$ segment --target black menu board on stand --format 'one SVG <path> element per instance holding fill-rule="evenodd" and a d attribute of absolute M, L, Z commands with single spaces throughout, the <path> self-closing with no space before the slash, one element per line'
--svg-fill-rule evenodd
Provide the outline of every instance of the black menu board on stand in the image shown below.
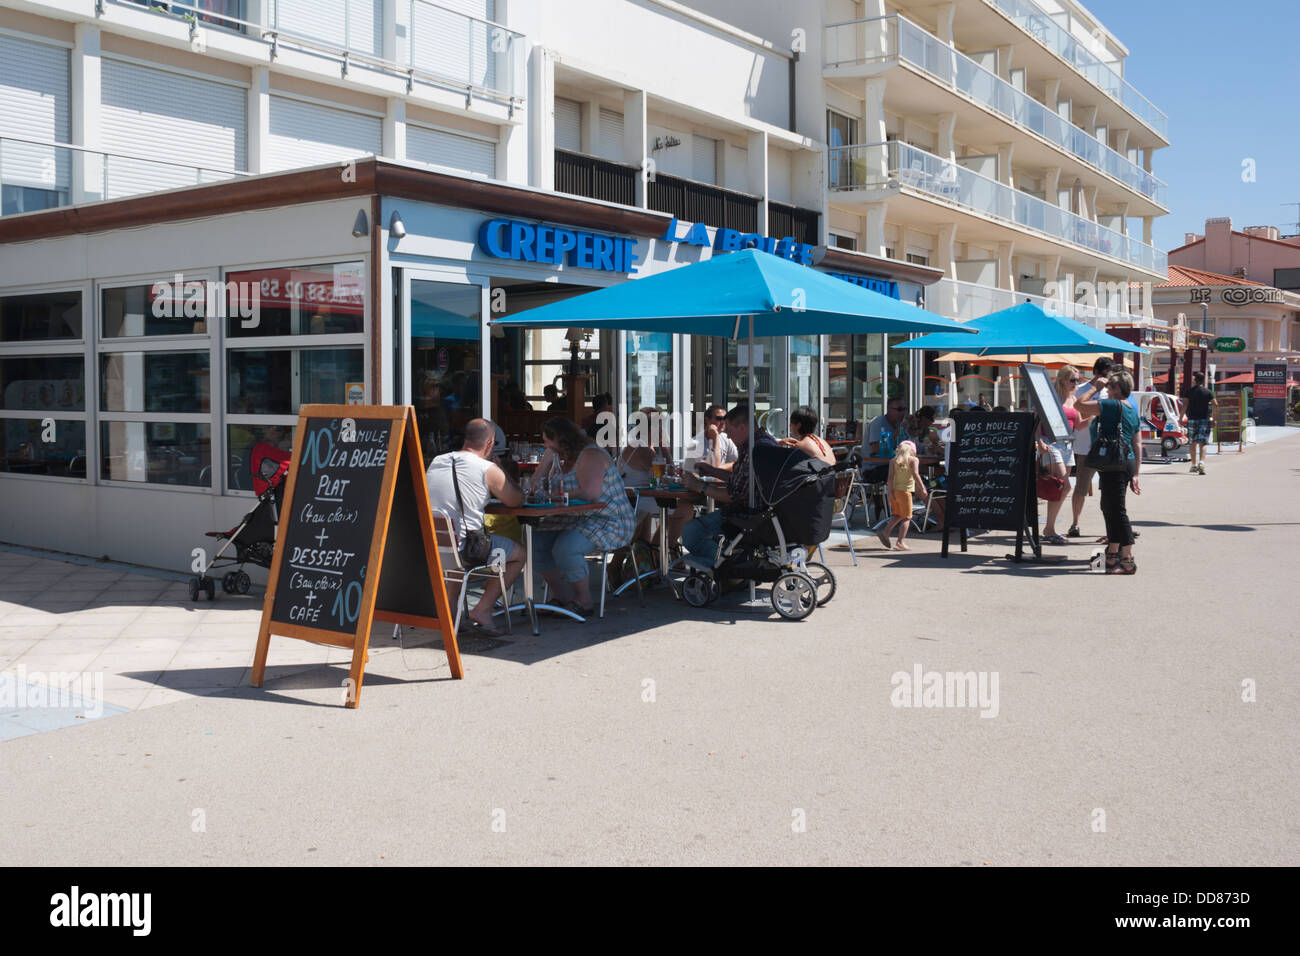
<path fill-rule="evenodd" d="M 301 408 L 253 667 L 252 687 L 263 683 L 271 634 L 353 649 L 353 660 L 344 703 L 357 707 L 373 620 L 389 621 L 441 631 L 453 678 L 463 675 L 430 509 L 413 408 L 406 406 L 355 406 L 309 405 Z"/>
<path fill-rule="evenodd" d="M 1035 554 L 1042 556 L 1038 540 L 1035 453 L 1039 422 L 1037 414 L 1020 412 L 993 412 L 989 413 L 959 413 L 954 416 L 954 438 L 950 449 L 942 556 L 947 558 L 950 530 L 960 529 L 961 551 L 967 551 L 967 529 L 1016 531 L 1017 535 L 1015 560 L 1021 560 L 1026 532 Z"/>

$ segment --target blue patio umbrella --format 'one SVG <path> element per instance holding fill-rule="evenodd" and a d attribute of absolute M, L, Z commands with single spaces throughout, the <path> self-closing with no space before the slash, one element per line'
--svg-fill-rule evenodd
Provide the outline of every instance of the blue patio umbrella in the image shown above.
<path fill-rule="evenodd" d="M 743 333 L 751 343 L 755 337 L 807 334 L 852 334 L 951 331 L 954 338 L 969 338 L 968 330 L 960 323 L 760 250 L 747 249 L 587 293 L 492 321 L 500 326 L 569 327 L 679 333 L 740 339 Z M 749 348 L 749 452 L 753 447 L 753 348 Z M 749 504 L 754 505 L 754 485 L 750 481 Z"/>
<path fill-rule="evenodd" d="M 974 338 L 947 333 L 925 335 L 902 344 L 902 348 L 960 352 L 982 356 L 1025 352 L 1028 360 L 1034 352 L 1093 353 L 1110 353 L 1114 352 L 1148 354 L 1146 350 L 1102 331 L 1049 311 L 1034 303 L 1027 302 L 968 321 L 963 328 L 977 333 Z"/>

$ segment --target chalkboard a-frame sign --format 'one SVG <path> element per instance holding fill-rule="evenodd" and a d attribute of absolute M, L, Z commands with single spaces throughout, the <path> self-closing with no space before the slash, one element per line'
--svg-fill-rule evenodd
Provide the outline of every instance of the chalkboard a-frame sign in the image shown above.
<path fill-rule="evenodd" d="M 372 621 L 389 621 L 441 631 L 452 677 L 464 677 L 432 521 L 414 415 L 411 406 L 308 405 L 301 407 L 250 684 L 262 686 L 271 634 L 353 649 L 345 700 L 347 707 L 358 706 Z"/>
<path fill-rule="evenodd" d="M 959 413 L 954 416 L 955 434 L 949 456 L 949 471 L 941 554 L 944 559 L 948 556 L 950 530 L 959 529 L 961 550 L 967 551 L 967 529 L 1016 531 L 1015 560 L 1021 562 L 1026 535 L 1036 556 L 1041 559 L 1041 547 L 1038 537 L 1038 513 L 1036 489 L 1036 440 L 1040 420 L 1035 413 L 993 412 L 989 413 Z"/>

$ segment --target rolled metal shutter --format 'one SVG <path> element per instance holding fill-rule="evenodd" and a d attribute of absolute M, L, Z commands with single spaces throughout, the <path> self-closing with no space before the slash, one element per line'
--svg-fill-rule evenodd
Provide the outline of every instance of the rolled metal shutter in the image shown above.
<path fill-rule="evenodd" d="M 374 154 L 382 155 L 382 118 L 276 95 L 270 98 L 269 136 L 266 154 L 267 170 L 278 170 L 298 168 Z"/>
<path fill-rule="evenodd" d="M 103 148 L 108 155 L 105 160 L 106 198 L 115 198 L 226 178 L 216 170 L 246 170 L 246 90 L 242 87 L 104 57 L 102 61 L 101 115 Z M 213 170 L 209 173 L 165 164 L 180 163 Z M 125 157 L 157 157 L 157 162 Z"/>
<path fill-rule="evenodd" d="M 577 102 L 557 97 L 555 101 L 554 119 L 555 123 L 554 143 L 555 148 L 575 152 L 581 152 L 581 107 Z"/>
<path fill-rule="evenodd" d="M 692 178 L 700 182 L 712 184 L 717 184 L 717 140 L 699 135 L 693 133 L 692 138 L 693 161 L 692 166 Z"/>
<path fill-rule="evenodd" d="M 604 158 L 619 162 L 624 161 L 624 115 L 601 107 L 600 112 L 599 141 L 599 155 Z"/>
<path fill-rule="evenodd" d="M 0 34 L 0 137 L 20 137 L 28 140 L 67 143 L 70 136 L 70 79 L 69 50 Z M 7 139 L 0 143 L 0 178 L 4 185 L 67 192 L 70 187 L 70 151 L 19 143 Z"/>
<path fill-rule="evenodd" d="M 485 175 L 494 179 L 496 174 L 496 143 L 407 123 L 407 157 L 412 160 Z"/>

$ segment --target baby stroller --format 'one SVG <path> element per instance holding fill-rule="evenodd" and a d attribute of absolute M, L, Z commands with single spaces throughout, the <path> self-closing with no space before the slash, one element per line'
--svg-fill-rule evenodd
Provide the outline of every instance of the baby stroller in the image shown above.
<path fill-rule="evenodd" d="M 257 505 L 242 518 L 238 526 L 226 531 L 208 531 L 205 536 L 224 543 L 200 574 L 189 581 L 189 600 L 195 601 L 202 590 L 210 602 L 215 596 L 215 580 L 207 575 L 215 568 L 231 568 L 221 578 L 222 589 L 227 593 L 246 594 L 252 583 L 242 566 L 249 562 L 269 569 L 272 562 L 275 538 L 283 496 L 284 477 L 289 469 L 291 454 L 267 442 L 257 442 L 250 451 L 250 467 L 253 489 L 258 495 Z M 233 543 L 235 556 L 223 556 Z"/>
<path fill-rule="evenodd" d="M 713 564 L 694 556 L 684 559 L 690 571 L 682 583 L 682 597 L 693 607 L 703 607 L 718 599 L 725 584 L 748 581 L 771 584 L 771 602 L 775 611 L 785 619 L 802 620 L 833 597 L 836 586 L 834 574 L 824 565 L 807 559 L 813 548 L 829 536 L 834 505 L 835 481 L 833 467 L 794 448 L 763 444 L 753 448 L 753 472 L 758 510 L 752 513 L 728 515 Z"/>

